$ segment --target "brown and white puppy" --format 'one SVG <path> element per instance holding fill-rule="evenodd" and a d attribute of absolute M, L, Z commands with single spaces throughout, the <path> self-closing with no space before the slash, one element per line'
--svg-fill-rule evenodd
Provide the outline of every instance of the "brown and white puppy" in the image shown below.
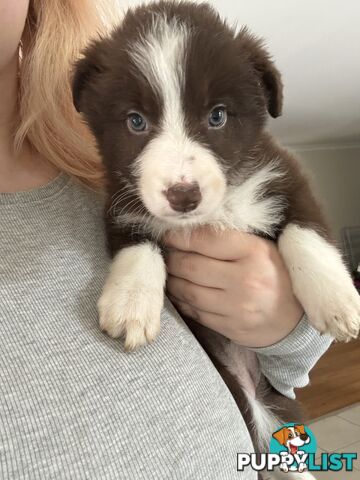
<path fill-rule="evenodd" d="M 332 243 L 319 206 L 295 159 L 272 140 L 265 130 L 267 115 L 280 116 L 282 106 L 282 86 L 280 75 L 261 42 L 244 28 L 237 32 L 226 24 L 209 5 L 185 2 L 161 1 L 129 11 L 110 37 L 93 42 L 77 64 L 73 84 L 74 105 L 83 114 L 95 136 L 106 169 L 108 198 L 106 217 L 109 246 L 113 256 L 111 270 L 98 304 L 101 328 L 114 337 L 125 336 L 125 347 L 131 350 L 154 339 L 160 330 L 160 313 L 163 305 L 166 270 L 159 242 L 163 233 L 173 229 L 189 230 L 204 223 L 218 229 L 234 229 L 259 234 L 275 241 L 290 273 L 294 291 L 304 308 L 311 323 L 321 332 L 329 332 L 338 340 L 347 340 L 358 335 L 360 319 L 360 300 L 339 253 Z M 256 359 L 240 347 L 221 336 L 188 322 L 220 371 L 240 406 L 244 398 L 244 390 L 257 426 L 253 431 L 258 447 L 269 440 L 278 423 L 257 396 L 264 384 L 256 366 Z M 286 401 L 278 394 L 276 403 Z M 271 405 L 274 400 L 269 398 L 265 403 Z"/>

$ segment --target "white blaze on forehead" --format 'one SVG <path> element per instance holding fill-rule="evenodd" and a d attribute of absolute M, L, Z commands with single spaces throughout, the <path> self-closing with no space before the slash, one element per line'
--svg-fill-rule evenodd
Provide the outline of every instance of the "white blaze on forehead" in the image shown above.
<path fill-rule="evenodd" d="M 164 108 L 162 120 L 164 129 L 167 127 L 172 129 L 176 128 L 179 134 L 183 134 L 184 126 L 184 118 L 181 103 L 181 97 L 185 81 L 186 46 L 189 32 L 184 24 L 176 22 L 175 19 L 167 20 L 165 16 L 154 17 L 152 26 L 149 32 L 142 37 L 132 48 L 130 54 L 136 65 L 148 81 L 151 87 L 162 100 Z"/>
<path fill-rule="evenodd" d="M 162 112 L 159 133 L 151 139 L 134 163 L 134 171 L 139 179 L 139 189 L 144 203 L 150 212 L 159 217 L 173 213 L 163 193 L 173 184 L 179 182 L 198 182 L 202 196 L 202 201 L 197 210 L 197 214 L 206 215 L 219 204 L 225 192 L 226 180 L 215 155 L 207 148 L 194 139 L 189 138 L 185 128 L 185 118 L 182 99 L 184 93 L 186 62 L 186 51 L 190 32 L 184 24 L 174 19 L 168 19 L 164 16 L 154 17 L 152 27 L 133 47 L 130 54 L 135 64 L 148 81 L 149 87 L 153 89 L 162 104 Z"/>

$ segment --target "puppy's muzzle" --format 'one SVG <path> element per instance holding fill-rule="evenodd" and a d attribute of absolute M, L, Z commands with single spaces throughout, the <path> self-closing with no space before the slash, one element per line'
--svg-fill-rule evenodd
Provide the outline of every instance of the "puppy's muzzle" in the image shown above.
<path fill-rule="evenodd" d="M 202 198 L 198 182 L 193 182 L 191 183 L 177 183 L 167 189 L 164 193 L 172 209 L 177 212 L 181 212 L 185 213 L 196 209 L 200 202 Z"/>

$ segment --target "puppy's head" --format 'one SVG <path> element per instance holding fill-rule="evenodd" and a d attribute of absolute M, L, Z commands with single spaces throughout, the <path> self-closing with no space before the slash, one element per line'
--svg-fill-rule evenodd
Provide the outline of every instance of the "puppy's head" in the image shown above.
<path fill-rule="evenodd" d="M 225 24 L 209 5 L 184 2 L 169 2 L 163 1 L 129 11 L 120 27 L 116 29 L 110 38 L 96 41 L 85 51 L 84 57 L 77 63 L 73 83 L 73 97 L 76 108 L 83 113 L 95 136 L 107 170 L 111 194 L 127 186 L 121 203 L 127 213 L 149 213 L 171 224 L 182 225 L 204 221 L 212 216 L 223 200 L 234 169 L 241 170 L 243 162 L 261 134 L 268 112 L 273 118 L 281 114 L 282 88 L 280 77 L 261 42 L 244 29 L 237 34 Z"/>

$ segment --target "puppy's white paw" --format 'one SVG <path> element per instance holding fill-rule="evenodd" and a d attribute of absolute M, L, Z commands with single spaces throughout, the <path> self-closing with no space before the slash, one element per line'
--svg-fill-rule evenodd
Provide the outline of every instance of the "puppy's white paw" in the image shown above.
<path fill-rule="evenodd" d="M 100 328 L 110 336 L 116 338 L 123 336 L 125 337 L 125 349 L 130 351 L 154 340 L 159 332 L 160 328 L 160 318 L 163 299 L 163 291 L 157 292 L 143 285 L 134 285 L 134 289 L 114 289 L 107 285 L 98 303 L 99 316 L 100 320 Z"/>
<path fill-rule="evenodd" d="M 98 307 L 101 329 L 114 338 L 125 336 L 125 349 L 132 350 L 154 340 L 159 332 L 161 311 L 163 305 L 166 274 L 165 265 L 159 249 L 149 242 L 148 242 L 128 247 L 122 250 L 117 254 L 112 263 L 109 275 L 98 303 Z"/>
<path fill-rule="evenodd" d="M 359 332 L 360 324 L 360 297 L 353 284 L 351 277 L 346 268 L 339 251 L 324 238 L 315 231 L 311 229 L 304 228 L 294 224 L 288 224 L 278 240 L 279 250 L 289 271 L 292 282 L 294 292 L 306 312 L 311 324 L 322 333 L 329 333 L 336 339 L 340 341 L 348 341 L 352 338 L 356 338 Z"/>
<path fill-rule="evenodd" d="M 348 341 L 358 336 L 360 327 L 360 297 L 354 289 L 354 291 L 342 292 L 331 292 L 328 298 L 322 299 L 322 304 L 318 311 L 308 314 L 310 322 L 321 332 L 326 333 L 330 333 L 337 341 Z"/>

